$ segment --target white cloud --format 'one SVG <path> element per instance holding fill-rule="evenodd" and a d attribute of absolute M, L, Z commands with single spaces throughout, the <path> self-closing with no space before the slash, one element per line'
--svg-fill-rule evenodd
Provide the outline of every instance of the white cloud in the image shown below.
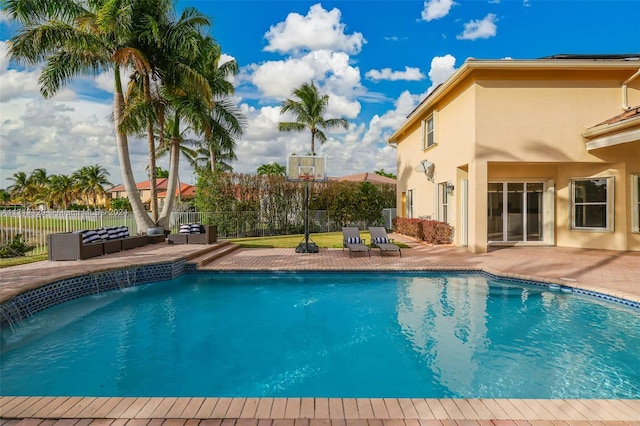
<path fill-rule="evenodd" d="M 448 15 L 452 7 L 457 4 L 452 0 L 430 0 L 425 2 L 424 3 L 424 7 L 421 16 L 424 21 L 429 21 L 442 18 Z"/>
<path fill-rule="evenodd" d="M 263 95 L 280 100 L 290 97 L 292 92 L 303 84 L 312 81 L 321 88 L 321 92 L 329 95 L 331 100 L 335 95 L 350 98 L 355 97 L 361 86 L 359 69 L 350 65 L 348 54 L 341 52 L 333 52 L 326 50 L 312 51 L 299 58 L 290 58 L 278 61 L 269 61 L 262 64 L 253 66 L 247 71 L 252 72 L 248 77 L 253 84 L 258 88 Z"/>
<path fill-rule="evenodd" d="M 475 40 L 479 38 L 482 38 L 486 39 L 495 36 L 497 32 L 497 27 L 495 23 L 497 20 L 496 14 L 489 14 L 481 20 L 473 20 L 464 24 L 464 29 L 463 33 L 457 36 L 456 39 L 467 40 Z"/>
<path fill-rule="evenodd" d="M 314 68 L 314 64 L 303 59 L 292 59 L 277 61 L 270 61 L 256 67 L 251 78 L 253 83 L 265 96 L 279 98 L 285 98 L 289 96 L 294 89 L 304 83 L 313 79 L 319 74 Z"/>
<path fill-rule="evenodd" d="M 432 84 L 426 91 L 425 95 L 427 95 L 433 91 L 439 85 L 445 82 L 455 71 L 455 63 L 456 59 L 452 55 L 448 54 L 443 56 L 433 58 L 431 62 L 431 67 L 428 74 Z"/>
<path fill-rule="evenodd" d="M 345 24 L 341 23 L 341 13 L 339 9 L 335 8 L 330 11 L 325 10 L 320 4 L 312 5 L 306 17 L 296 13 L 290 13 L 284 22 L 271 26 L 265 37 L 269 43 L 263 50 L 271 52 L 289 53 L 308 50 L 326 49 L 346 52 L 354 54 L 359 52 L 366 41 L 361 33 L 357 32 L 350 35 L 345 34 Z"/>
<path fill-rule="evenodd" d="M 224 63 L 232 61 L 236 59 L 236 58 L 230 55 L 223 53 L 220 55 L 219 65 L 225 64 Z"/>
<path fill-rule="evenodd" d="M 417 81 L 421 80 L 426 77 L 420 70 L 419 68 L 405 66 L 405 71 L 392 71 L 391 68 L 386 68 L 379 70 L 371 70 L 366 73 L 365 76 L 370 79 L 374 81 L 386 80 L 395 81 L 401 80 L 406 81 Z"/>

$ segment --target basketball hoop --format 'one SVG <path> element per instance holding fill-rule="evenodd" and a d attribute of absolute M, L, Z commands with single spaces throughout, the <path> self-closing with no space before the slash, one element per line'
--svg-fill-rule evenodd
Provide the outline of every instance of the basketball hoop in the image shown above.
<path fill-rule="evenodd" d="M 302 165 L 298 167 L 298 179 L 302 181 L 307 182 L 314 181 L 315 179 L 315 166 Z"/>
<path fill-rule="evenodd" d="M 326 157 L 322 156 L 304 156 L 292 155 L 288 157 L 286 179 L 291 182 L 304 182 L 305 230 L 304 240 L 300 243 L 296 249 L 296 253 L 319 253 L 319 248 L 309 237 L 309 187 L 310 182 L 326 182 L 328 178 L 326 172 Z"/>

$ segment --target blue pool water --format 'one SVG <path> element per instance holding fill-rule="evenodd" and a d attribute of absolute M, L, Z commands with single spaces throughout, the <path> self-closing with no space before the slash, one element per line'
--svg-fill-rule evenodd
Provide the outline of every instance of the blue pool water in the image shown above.
<path fill-rule="evenodd" d="M 640 313 L 635 309 L 534 285 L 522 285 L 477 274 L 267 273 L 186 274 L 178 279 L 90 296 L 50 308 L 25 320 L 15 331 L 3 329 L 0 365 L 0 390 L 3 395 L 155 396 L 418 397 L 521 398 L 640 398 Z"/>

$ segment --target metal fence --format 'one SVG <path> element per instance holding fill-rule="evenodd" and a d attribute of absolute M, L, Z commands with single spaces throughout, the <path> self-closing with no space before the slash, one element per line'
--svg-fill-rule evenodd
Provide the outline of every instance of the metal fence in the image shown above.
<path fill-rule="evenodd" d="M 0 245 L 8 245 L 19 233 L 23 240 L 36 248 L 26 254 L 30 256 L 47 254 L 47 235 L 51 233 L 68 232 L 112 226 L 128 226 L 131 234 L 139 233 L 132 213 L 125 211 L 65 211 L 43 210 L 0 210 Z M 284 217 L 270 217 L 260 212 L 240 212 L 236 213 L 220 212 L 172 212 L 170 220 L 171 233 L 177 233 L 180 224 L 191 223 L 216 224 L 218 228 L 218 237 L 225 238 L 258 237 L 265 236 L 299 234 L 304 233 L 304 211 L 290 212 Z M 325 211 L 309 211 L 309 232 L 314 233 L 337 231 L 341 230 L 342 224 L 331 219 Z M 383 222 L 374 224 L 358 222 L 348 224 L 364 229 L 369 225 L 382 225 L 391 230 L 393 219 L 396 215 L 396 209 L 383 209 Z"/>
<path fill-rule="evenodd" d="M 180 224 L 191 223 L 216 224 L 218 229 L 218 237 L 225 238 L 259 237 L 281 235 L 300 234 L 304 233 L 304 211 L 290 213 L 285 217 L 268 217 L 258 211 L 232 213 L 222 212 L 173 212 L 171 219 L 171 233 L 177 233 Z M 340 231 L 343 225 L 334 220 L 323 210 L 309 211 L 309 233 L 316 233 Z M 363 229 L 370 225 L 384 226 L 388 229 L 392 229 L 392 222 L 396 215 L 396 209 L 382 209 L 382 221 L 375 223 L 367 223 L 360 221 L 353 222 L 348 224 Z"/>

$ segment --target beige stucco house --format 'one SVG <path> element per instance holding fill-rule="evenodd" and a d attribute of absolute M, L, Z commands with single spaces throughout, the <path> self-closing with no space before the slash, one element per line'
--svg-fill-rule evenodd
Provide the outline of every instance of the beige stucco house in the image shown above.
<path fill-rule="evenodd" d="M 455 244 L 468 247 L 471 252 L 480 253 L 495 245 L 542 245 L 640 251 L 640 54 L 583 56 L 563 55 L 534 60 L 467 60 L 448 80 L 433 91 L 409 116 L 387 141 L 397 148 L 398 196 L 398 216 L 443 220 L 455 227 Z"/>
<path fill-rule="evenodd" d="M 195 186 L 189 184 L 181 183 L 177 189 L 176 187 L 176 196 L 178 200 L 190 200 L 195 198 Z M 150 203 L 151 196 L 150 185 L 150 180 L 135 183 L 138 191 L 142 201 L 148 209 Z M 168 182 L 168 178 L 158 178 L 156 182 L 157 192 L 157 197 L 161 209 L 166 199 Z M 112 199 L 123 198 L 127 198 L 127 193 L 124 185 L 118 185 L 106 191 Z"/>

